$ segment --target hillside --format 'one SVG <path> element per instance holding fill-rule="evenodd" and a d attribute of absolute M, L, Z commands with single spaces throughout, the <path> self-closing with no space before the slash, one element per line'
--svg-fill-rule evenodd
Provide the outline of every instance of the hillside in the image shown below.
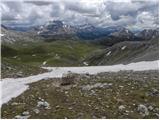
<path fill-rule="evenodd" d="M 87 57 L 86 56 L 85 62 L 86 62 L 90 65 L 109 65 L 122 63 L 125 64 L 133 62 L 144 61 L 150 61 L 160 59 L 158 58 L 159 56 L 158 52 L 159 48 L 158 43 L 158 39 L 155 39 L 147 42 L 145 41 L 126 41 L 115 44 L 112 46 L 105 49 L 100 49 L 102 50 L 95 51 L 92 53 Z"/>
<path fill-rule="evenodd" d="M 1 40 L 2 44 L 14 43 L 18 42 L 19 43 L 24 42 L 22 43 L 27 42 L 31 42 L 42 41 L 43 39 L 44 38 L 40 37 L 33 33 L 27 32 L 19 32 L 12 30 L 8 30 L 5 26 L 1 26 L 1 38 L 2 38 Z"/>
<path fill-rule="evenodd" d="M 2 77 L 12 76 L 11 72 L 12 73 L 15 74 L 15 72 L 22 72 L 33 73 L 31 74 L 37 73 L 35 69 L 32 68 L 34 68 L 38 69 L 39 67 L 46 66 L 80 66 L 83 60 L 89 53 L 93 51 L 101 48 L 101 46 L 98 46 L 94 44 L 82 41 L 65 40 L 59 40 L 61 41 L 45 42 L 43 41 L 34 43 L 32 42 L 16 44 L 2 44 Z M 14 68 L 15 66 L 15 69 L 7 70 L 8 66 L 10 68 Z"/>

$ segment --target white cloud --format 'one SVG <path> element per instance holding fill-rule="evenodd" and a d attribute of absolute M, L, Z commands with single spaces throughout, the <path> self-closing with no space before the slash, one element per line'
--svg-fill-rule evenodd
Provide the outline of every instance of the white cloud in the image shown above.
<path fill-rule="evenodd" d="M 16 25 L 14 24 L 23 25 L 30 25 L 43 24 L 48 21 L 51 20 L 58 20 L 56 19 L 62 20 L 67 23 L 72 25 L 74 24 L 78 25 L 79 24 L 91 23 L 97 26 L 101 26 L 105 27 L 113 25 L 129 26 L 130 28 L 135 27 L 139 28 L 142 27 L 142 28 L 156 26 L 158 25 L 158 0 L 145 0 L 147 1 L 139 0 L 85 0 L 55 0 L 35 1 L 31 1 L 25 2 L 21 0 L 20 2 L 7 2 L 5 1 L 0 4 L 2 15 L 2 23 L 10 25 Z"/>

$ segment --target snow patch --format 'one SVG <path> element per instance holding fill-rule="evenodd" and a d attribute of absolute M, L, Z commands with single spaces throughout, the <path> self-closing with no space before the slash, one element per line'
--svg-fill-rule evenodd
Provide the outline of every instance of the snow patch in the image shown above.
<path fill-rule="evenodd" d="M 105 55 L 108 56 L 111 54 L 111 51 L 110 51 Z"/>
<path fill-rule="evenodd" d="M 12 58 L 16 58 L 15 59 L 19 56 L 15 56 Z"/>
<path fill-rule="evenodd" d="M 128 32 L 130 31 L 126 30 L 125 29 L 126 33 L 130 33 Z"/>
<path fill-rule="evenodd" d="M 158 61 L 144 61 L 142 62 L 132 63 L 125 65 L 121 64 L 109 66 L 99 66 L 81 67 L 43 67 L 46 69 L 50 70 L 50 72 L 45 73 L 37 75 L 27 77 L 23 78 L 6 78 L 1 80 L 3 81 L 0 81 L 0 85 L 2 88 L 1 96 L 1 101 L 0 105 L 6 103 L 13 98 L 17 97 L 29 88 L 29 85 L 27 84 L 31 83 L 36 82 L 40 80 L 49 80 L 45 78 L 59 78 L 63 76 L 61 75 L 68 73 L 68 71 L 70 71 L 74 73 L 84 74 L 87 73 L 91 74 L 95 74 L 103 72 L 117 72 L 121 70 L 131 70 L 136 71 L 153 70 L 158 70 L 158 62 L 160 61 L 156 60 Z"/>
<path fill-rule="evenodd" d="M 1 38 L 2 37 L 6 35 L 5 34 L 0 33 Z"/>
<path fill-rule="evenodd" d="M 43 65 L 46 65 L 47 62 L 45 61 L 44 60 Z"/>
<path fill-rule="evenodd" d="M 44 31 L 38 31 L 37 34 L 40 34 Z"/>
<path fill-rule="evenodd" d="M 88 63 L 87 62 L 83 62 L 84 65 L 88 66 Z"/>
<path fill-rule="evenodd" d="M 120 49 L 123 50 L 127 47 L 125 46 L 124 46 Z"/>

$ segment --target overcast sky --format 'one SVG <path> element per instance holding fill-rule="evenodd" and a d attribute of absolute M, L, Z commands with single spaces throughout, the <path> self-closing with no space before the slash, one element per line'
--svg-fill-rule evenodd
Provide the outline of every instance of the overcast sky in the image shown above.
<path fill-rule="evenodd" d="M 1 9 L 0 10 L 2 18 L 2 24 L 16 26 L 27 26 L 43 24 L 51 20 L 61 20 L 68 24 L 73 25 L 77 25 L 89 23 L 94 25 L 97 26 L 105 27 L 112 26 L 123 26 L 128 28 L 135 29 L 154 28 L 158 26 L 158 0 L 49 0 L 38 1 L 34 0 L 33 1 L 21 0 L 13 0 L 11 1 L 3 0 L 0 5 Z"/>

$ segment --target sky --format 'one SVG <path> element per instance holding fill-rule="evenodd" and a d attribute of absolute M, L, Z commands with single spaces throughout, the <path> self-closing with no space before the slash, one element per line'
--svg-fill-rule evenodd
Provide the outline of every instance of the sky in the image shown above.
<path fill-rule="evenodd" d="M 1 18 L 2 24 L 10 26 L 26 26 L 42 25 L 49 21 L 56 20 L 60 20 L 67 24 L 72 25 L 76 25 L 91 24 L 95 26 L 101 27 L 120 26 L 126 27 L 132 29 L 139 29 L 154 28 L 158 27 L 159 22 L 158 0 L 42 0 L 44 1 L 38 0 L 39 1 L 33 0 L 3 0 L 0 4 L 0 8 Z"/>

